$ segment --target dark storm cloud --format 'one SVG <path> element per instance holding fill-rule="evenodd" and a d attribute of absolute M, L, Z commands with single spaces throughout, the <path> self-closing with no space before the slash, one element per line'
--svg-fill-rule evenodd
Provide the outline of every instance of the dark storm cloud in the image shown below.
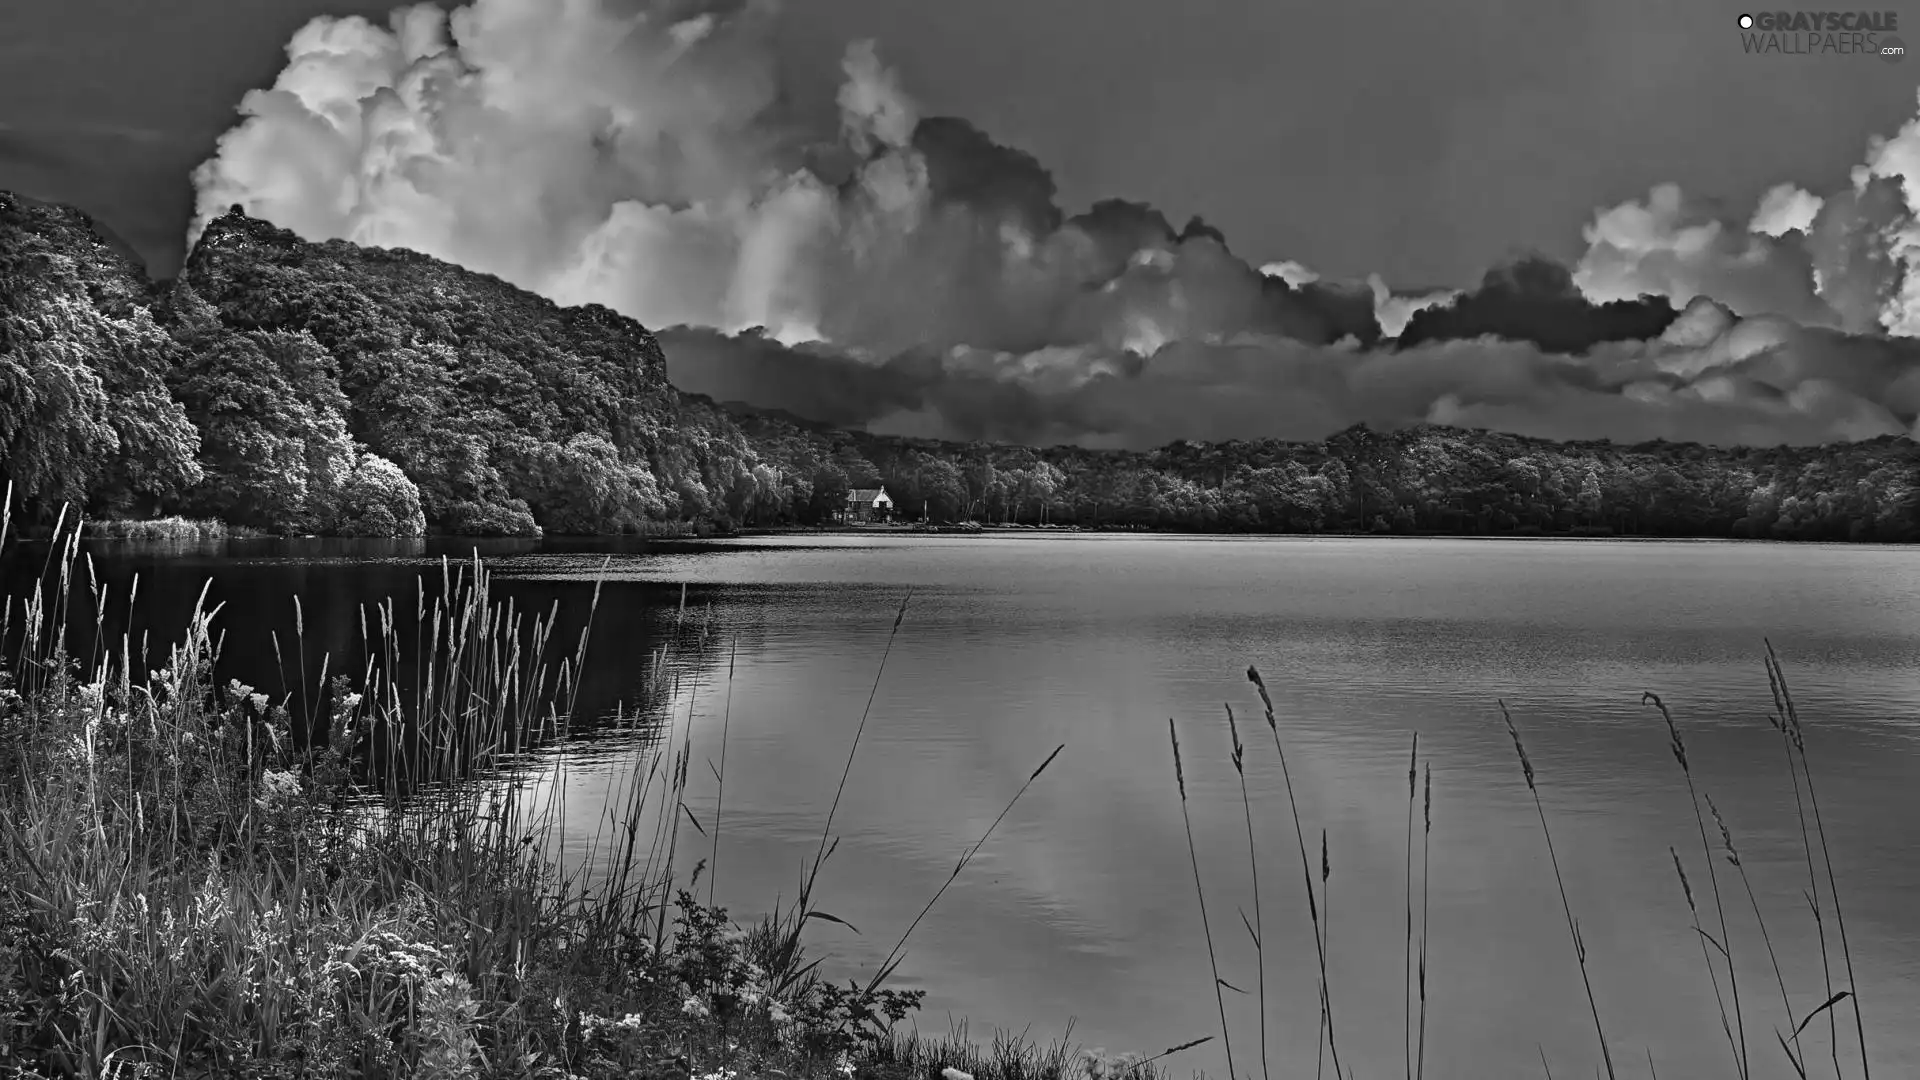
<path fill-rule="evenodd" d="M 672 380 L 686 390 L 832 420 L 837 425 L 932 437 L 1037 444 L 1068 442 L 1141 449 L 1179 439 L 1320 438 L 1359 421 L 1387 429 L 1425 422 L 1492 428 L 1557 439 L 1662 439 L 1727 444 L 1817 443 L 1905 433 L 1920 405 L 1920 343 L 1862 338 L 1767 317 L 1745 320 L 1703 300 L 1650 340 L 1604 342 L 1580 356 L 1551 353 L 1530 342 L 1496 339 L 1430 340 L 1389 351 L 1249 334 L 1226 340 L 1170 342 L 1149 356 L 1082 346 L 1016 354 L 961 348 L 939 355 L 924 351 L 878 363 L 808 345 L 790 348 L 757 336 L 729 337 L 709 331 L 670 331 L 662 337 Z"/>
<path fill-rule="evenodd" d="M 1488 271 L 1480 285 L 1444 303 L 1416 311 L 1397 340 L 1402 348 L 1425 342 L 1490 337 L 1529 342 L 1550 353 L 1579 354 L 1605 342 L 1645 340 L 1662 334 L 1679 314 L 1664 295 L 1594 304 L 1574 284 L 1571 270 L 1549 259 L 1534 255 Z"/>

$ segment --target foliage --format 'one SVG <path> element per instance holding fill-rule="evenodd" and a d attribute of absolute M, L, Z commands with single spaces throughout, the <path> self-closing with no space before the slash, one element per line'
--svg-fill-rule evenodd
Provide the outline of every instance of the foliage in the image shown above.
<path fill-rule="evenodd" d="M 94 511 L 141 514 L 201 478 L 195 460 L 198 438 L 182 407 L 169 396 L 163 377 L 175 361 L 176 347 L 139 302 L 144 299 L 135 268 L 99 238 L 79 214 L 0 193 L 0 462 L 36 517 L 65 501 L 82 500 Z"/>
<path fill-rule="evenodd" d="M 195 336 L 186 361 L 173 373 L 174 392 L 202 433 L 203 482 L 190 492 L 185 503 L 190 512 L 216 514 L 239 525 L 311 533 L 329 527 L 357 458 L 344 418 L 346 402 L 333 375 L 331 358 L 308 334 L 256 331 Z"/>
<path fill-rule="evenodd" d="M 869 463 L 907 517 L 929 519 L 1221 532 L 1418 532 L 1474 535 L 1585 534 L 1897 542 L 1920 540 L 1920 445 L 1894 437 L 1817 447 L 1717 448 L 1688 443 L 1559 442 L 1431 425 L 1383 433 L 1358 425 L 1320 442 L 1238 440 L 1218 443 L 1178 442 L 1148 452 L 968 445 L 803 427 L 783 419 L 746 413 L 739 420 L 762 452 L 785 465 L 784 476 L 814 474 L 816 492 L 837 481 L 823 464 L 851 458 Z"/>
<path fill-rule="evenodd" d="M 566 309 L 500 281 L 405 251 L 361 248 L 341 242 L 313 245 L 262 222 L 230 214 L 211 224 L 191 255 L 176 290 L 189 289 L 209 303 L 225 333 L 306 334 L 333 359 L 346 429 L 371 450 L 396 464 L 418 485 L 423 513 L 432 525 L 455 532 L 635 533 L 658 521 L 735 521 L 753 499 L 756 457 L 724 413 L 702 403 L 684 403 L 665 381 L 665 359 L 643 327 L 596 305 Z"/>
<path fill-rule="evenodd" d="M 397 465 L 375 454 L 361 453 L 339 489 L 333 521 L 333 531 L 345 535 L 371 537 L 403 537 L 424 535 L 426 527 L 418 489 Z"/>

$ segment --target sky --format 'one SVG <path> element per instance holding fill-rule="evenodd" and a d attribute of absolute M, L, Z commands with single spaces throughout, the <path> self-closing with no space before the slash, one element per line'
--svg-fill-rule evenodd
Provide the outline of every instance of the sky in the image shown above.
<path fill-rule="evenodd" d="M 1520 249 L 1574 258 L 1586 218 L 1662 182 L 1745 206 L 1776 182 L 1817 185 L 1855 165 L 1869 134 L 1890 132 L 1913 111 L 1916 66 L 1743 55 L 1734 32 L 1736 3 L 1645 0 L 1281 3 L 1233 0 L 996 0 L 807 0 L 781 22 L 779 50 L 801 92 L 828 98 L 847 41 L 873 37 L 928 113 L 966 116 L 1001 141 L 1030 151 L 1053 171 L 1070 210 L 1108 196 L 1150 201 L 1180 221 L 1201 213 L 1255 264 L 1286 259 L 1341 277 L 1376 272 L 1404 287 L 1471 285 L 1487 266 Z M 0 10 L 0 186 L 88 208 L 128 238 L 161 274 L 178 260 L 191 200 L 188 172 L 211 154 L 245 90 L 271 82 L 291 33 L 315 14 L 383 16 L 393 5 L 349 0 L 23 0 Z"/>
<path fill-rule="evenodd" d="M 680 388 L 886 433 L 1141 448 L 1180 438 L 1319 437 L 1350 424 L 1452 423 L 1549 437 L 1807 443 L 1914 433 L 1920 407 L 1920 60 L 1748 53 L 1731 4 L 1600 3 L 1298 4 L 1118 0 L 493 0 L 401 7 L 348 0 L 180 0 L 166 5 L 63 0 L 0 11 L 0 187 L 82 207 L 133 243 L 158 277 L 174 274 L 190 240 L 232 204 L 306 238 L 412 248 L 571 304 L 601 302 L 657 331 Z"/>

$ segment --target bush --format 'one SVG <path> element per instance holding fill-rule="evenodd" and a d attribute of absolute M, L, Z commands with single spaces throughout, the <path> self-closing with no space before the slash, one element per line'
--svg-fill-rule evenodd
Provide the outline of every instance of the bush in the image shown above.
<path fill-rule="evenodd" d="M 375 454 L 362 452 L 337 496 L 333 531 L 341 535 L 367 537 L 415 537 L 425 535 L 426 525 L 418 489 L 397 465 Z"/>

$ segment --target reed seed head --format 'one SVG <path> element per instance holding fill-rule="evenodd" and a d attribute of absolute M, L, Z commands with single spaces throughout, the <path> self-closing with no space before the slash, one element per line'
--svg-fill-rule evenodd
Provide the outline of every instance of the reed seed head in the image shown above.
<path fill-rule="evenodd" d="M 1427 764 L 1425 771 L 1424 815 L 1425 831 L 1430 833 L 1432 821 L 1431 809 L 1432 803 L 1431 764 Z"/>
<path fill-rule="evenodd" d="M 1183 802 L 1186 798 L 1186 791 L 1184 783 L 1184 774 L 1179 744 L 1173 718 L 1168 718 L 1169 732 L 1176 772 L 1176 777 L 1180 796 Z"/>
<path fill-rule="evenodd" d="M 1247 670 L 1247 677 L 1256 687 L 1263 704 L 1265 712 L 1265 718 L 1270 728 L 1277 732 L 1277 723 L 1273 704 L 1260 673 L 1250 664 Z"/>
<path fill-rule="evenodd" d="M 1409 799 L 1415 795 L 1418 772 L 1418 756 L 1417 758 L 1419 733 L 1417 731 L 1413 733 L 1408 775 L 1409 785 Z"/>
<path fill-rule="evenodd" d="M 1536 791 L 1534 771 L 1520 735 L 1508 709 L 1502 699 L 1499 703 L 1505 724 L 1515 746 L 1523 771 L 1524 778 L 1530 791 Z"/>
<path fill-rule="evenodd" d="M 1237 723 L 1230 704 L 1224 704 L 1229 724 L 1230 735 L 1232 740 L 1232 750 L 1231 759 L 1236 772 L 1244 777 L 1243 761 L 1244 757 L 1244 747 L 1237 733 Z"/>
<path fill-rule="evenodd" d="M 1690 765 L 1684 742 L 1668 709 L 1658 695 L 1651 692 L 1643 692 L 1642 704 L 1651 703 L 1661 714 L 1669 732 L 1671 751 L 1684 773 L 1690 776 Z"/>
<path fill-rule="evenodd" d="M 1670 852 L 1676 872 L 1682 885 L 1685 898 L 1690 910 L 1697 915 L 1697 909 L 1693 893 L 1682 863 L 1677 854 L 1677 850 L 1670 846 Z"/>
<path fill-rule="evenodd" d="M 1710 795 L 1706 795 L 1705 800 L 1720 832 L 1726 851 L 1727 858 L 1731 865 L 1738 867 L 1742 865 L 1730 831 Z"/>

